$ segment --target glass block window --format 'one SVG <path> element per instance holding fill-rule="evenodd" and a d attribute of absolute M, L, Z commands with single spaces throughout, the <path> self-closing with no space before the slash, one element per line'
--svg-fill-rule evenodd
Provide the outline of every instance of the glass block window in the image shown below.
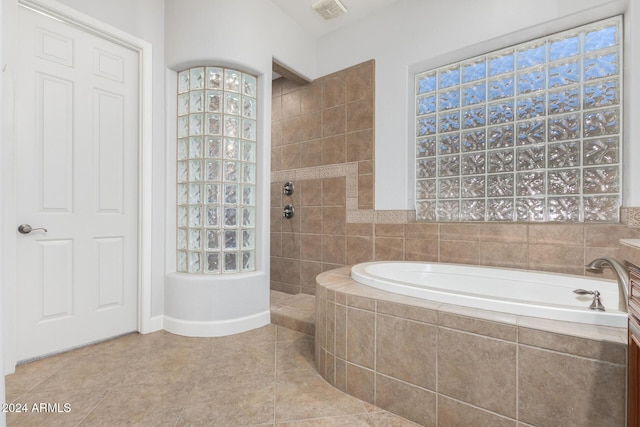
<path fill-rule="evenodd" d="M 177 138 L 177 272 L 215 274 L 255 271 L 256 206 L 257 80 L 255 76 L 233 69 L 218 67 L 195 67 L 178 73 Z"/>
<path fill-rule="evenodd" d="M 416 215 L 418 220 L 439 221 L 545 221 L 568 222 L 618 222 L 621 202 L 622 106 L 622 26 L 620 16 L 609 19 L 417 74 L 415 78 L 416 134 Z"/>

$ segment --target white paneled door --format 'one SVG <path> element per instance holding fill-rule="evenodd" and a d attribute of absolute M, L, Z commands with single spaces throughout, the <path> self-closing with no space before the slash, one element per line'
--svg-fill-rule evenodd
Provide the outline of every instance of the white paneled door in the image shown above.
<path fill-rule="evenodd" d="M 137 330 L 138 220 L 139 57 L 137 52 L 71 25 L 20 6 L 15 96 L 16 146 L 16 216 L 18 223 L 30 225 L 17 233 L 17 360 L 25 360 Z"/>

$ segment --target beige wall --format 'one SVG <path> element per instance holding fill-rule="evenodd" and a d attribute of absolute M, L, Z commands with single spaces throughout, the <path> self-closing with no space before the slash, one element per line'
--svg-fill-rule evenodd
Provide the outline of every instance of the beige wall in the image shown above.
<path fill-rule="evenodd" d="M 271 252 L 271 289 L 293 293 L 315 293 L 315 275 L 342 266 L 373 260 L 419 260 L 519 268 L 585 275 L 584 265 L 596 257 L 611 256 L 620 260 L 631 257 L 640 258 L 637 251 L 622 248 L 619 239 L 640 239 L 640 229 L 617 224 L 437 223 L 411 222 L 412 213 L 404 211 L 374 211 L 374 61 L 369 61 L 318 79 L 307 86 L 299 86 L 283 79 L 273 81 L 272 117 Z M 282 184 L 289 180 L 294 182 L 295 192 L 291 198 L 282 196 Z M 295 217 L 289 220 L 282 218 L 282 207 L 290 203 L 295 206 Z"/>

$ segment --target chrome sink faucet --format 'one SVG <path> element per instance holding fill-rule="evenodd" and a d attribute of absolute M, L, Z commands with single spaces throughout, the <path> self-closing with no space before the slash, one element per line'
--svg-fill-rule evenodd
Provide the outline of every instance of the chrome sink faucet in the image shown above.
<path fill-rule="evenodd" d="M 618 310 L 622 312 L 628 312 L 628 298 L 629 282 L 627 270 L 625 268 L 621 263 L 614 259 L 606 257 L 598 258 L 590 262 L 586 267 L 588 271 L 601 271 L 605 265 L 609 265 L 614 271 L 617 277 L 619 294 L 619 299 Z"/>

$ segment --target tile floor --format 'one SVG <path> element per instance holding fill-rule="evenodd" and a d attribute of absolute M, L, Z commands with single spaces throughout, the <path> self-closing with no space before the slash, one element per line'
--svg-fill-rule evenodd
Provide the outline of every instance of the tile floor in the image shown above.
<path fill-rule="evenodd" d="M 19 366 L 15 373 L 6 377 L 7 402 L 26 403 L 31 410 L 33 403 L 58 403 L 62 411 L 66 402 L 71 406 L 69 413 L 7 413 L 7 426 L 109 426 L 128 425 L 151 426 L 350 426 L 416 426 L 410 422 L 343 393 L 326 383 L 315 370 L 313 358 L 313 337 L 281 326 L 271 324 L 264 327 L 234 336 L 214 338 L 193 338 L 178 336 L 162 331 L 146 335 L 133 334 Z"/>

